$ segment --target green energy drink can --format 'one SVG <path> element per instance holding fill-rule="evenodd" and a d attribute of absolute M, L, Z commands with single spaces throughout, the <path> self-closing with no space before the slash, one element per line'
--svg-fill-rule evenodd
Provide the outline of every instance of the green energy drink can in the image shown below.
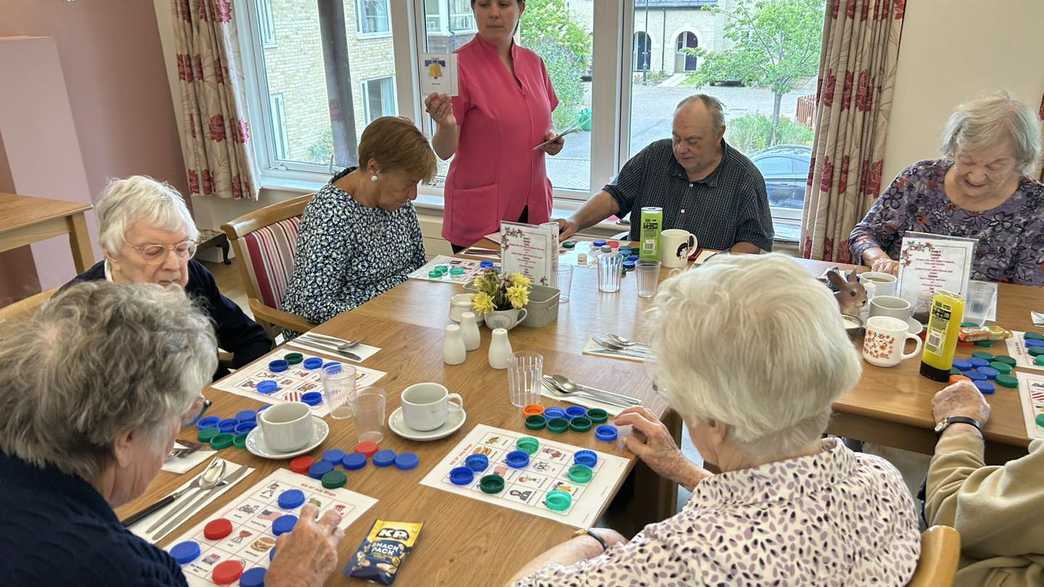
<path fill-rule="evenodd" d="M 641 209 L 640 222 L 640 249 L 639 256 L 641 260 L 660 260 L 660 235 L 662 230 L 663 216 L 663 212 L 661 207 L 644 207 Z"/>

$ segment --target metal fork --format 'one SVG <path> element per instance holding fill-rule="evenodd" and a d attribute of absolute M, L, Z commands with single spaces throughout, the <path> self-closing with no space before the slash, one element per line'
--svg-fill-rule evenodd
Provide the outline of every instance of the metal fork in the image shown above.
<path fill-rule="evenodd" d="M 649 345 L 636 340 L 630 339 L 612 333 L 608 333 L 605 337 L 612 342 L 624 347 L 637 347 L 645 349 L 649 349 Z"/>
<path fill-rule="evenodd" d="M 339 345 L 347 349 L 357 346 L 362 342 L 362 339 L 351 339 L 347 340 L 334 337 L 313 332 L 308 332 L 301 335 L 301 338 L 311 338 L 317 341 L 324 342 L 328 344 L 332 344 Z"/>
<path fill-rule="evenodd" d="M 613 343 L 607 340 L 596 337 L 592 337 L 593 341 L 604 349 L 615 352 L 620 354 L 632 356 L 645 359 L 654 358 L 651 352 L 647 350 L 634 347 L 627 347 Z"/>

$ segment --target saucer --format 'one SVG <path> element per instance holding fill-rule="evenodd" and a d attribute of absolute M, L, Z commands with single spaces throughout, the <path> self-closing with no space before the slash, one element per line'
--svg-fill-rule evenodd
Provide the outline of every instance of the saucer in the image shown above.
<path fill-rule="evenodd" d="M 321 418 L 313 415 L 313 438 L 303 447 L 293 451 L 283 452 L 273 450 L 266 445 L 261 426 L 254 428 L 248 435 L 244 446 L 250 453 L 263 458 L 279 460 L 294 457 L 309 452 L 321 444 L 329 434 L 329 425 Z"/>
<path fill-rule="evenodd" d="M 401 407 L 393 412 L 388 419 L 388 427 L 398 435 L 404 438 L 417 441 L 427 441 L 445 438 L 460 429 L 466 421 L 466 410 L 450 410 L 446 423 L 440 427 L 429 431 L 418 431 L 406 426 Z"/>

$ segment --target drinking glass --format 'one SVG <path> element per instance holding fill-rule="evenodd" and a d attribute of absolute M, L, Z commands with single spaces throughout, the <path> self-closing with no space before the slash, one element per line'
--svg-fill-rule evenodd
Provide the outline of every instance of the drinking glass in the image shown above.
<path fill-rule="evenodd" d="M 558 268 L 557 279 L 557 286 L 560 291 L 559 303 L 567 303 L 570 299 L 571 286 L 574 267 L 571 265 L 560 264 Z"/>
<path fill-rule="evenodd" d="M 513 353 L 508 369 L 509 389 L 510 400 L 513 405 L 520 408 L 527 405 L 539 403 L 542 389 L 543 357 L 537 353 L 525 351 Z"/>
<path fill-rule="evenodd" d="M 658 285 L 661 263 L 656 260 L 640 260 L 636 266 L 636 271 L 638 292 L 638 296 L 642 298 L 650 298 L 655 295 Z"/>
<path fill-rule="evenodd" d="M 331 413 L 331 417 L 335 419 L 347 419 L 352 417 L 352 401 L 355 393 L 356 369 L 352 366 L 333 362 L 324 366 L 321 373 L 321 380 L 326 402 Z"/>
<path fill-rule="evenodd" d="M 996 284 L 987 282 L 973 280 L 968 282 L 967 298 L 963 321 L 973 323 L 977 326 L 981 326 L 986 320 L 993 306 L 997 292 Z"/>
<path fill-rule="evenodd" d="M 384 437 L 386 401 L 384 388 L 371 386 L 362 389 L 356 394 L 354 404 L 355 422 L 354 422 L 359 442 L 368 441 L 379 443 Z"/>
<path fill-rule="evenodd" d="M 598 261 L 598 287 L 599 291 L 607 293 L 614 293 L 620 290 L 622 274 L 622 259 L 619 255 L 611 253 L 599 254 Z"/>

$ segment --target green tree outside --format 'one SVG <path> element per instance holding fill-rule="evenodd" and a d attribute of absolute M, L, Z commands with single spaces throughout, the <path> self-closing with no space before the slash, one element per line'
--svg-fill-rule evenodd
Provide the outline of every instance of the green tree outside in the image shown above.
<path fill-rule="evenodd" d="M 565 0 L 528 0 L 520 25 L 521 44 L 537 53 L 543 58 L 560 104 L 553 114 L 553 124 L 557 129 L 562 130 L 574 124 L 586 106 L 584 83 L 581 78 L 591 70 L 592 36 L 581 25 L 572 19 Z"/>
<path fill-rule="evenodd" d="M 763 114 L 753 113 L 734 118 L 728 122 L 726 134 L 726 138 L 730 145 L 745 153 L 751 154 L 758 152 L 776 144 L 786 144 L 811 145 L 814 137 L 813 130 L 799 124 L 787 117 L 780 117 L 775 133 L 775 143 L 771 142 L 773 135 L 773 123 L 769 116 Z"/>

